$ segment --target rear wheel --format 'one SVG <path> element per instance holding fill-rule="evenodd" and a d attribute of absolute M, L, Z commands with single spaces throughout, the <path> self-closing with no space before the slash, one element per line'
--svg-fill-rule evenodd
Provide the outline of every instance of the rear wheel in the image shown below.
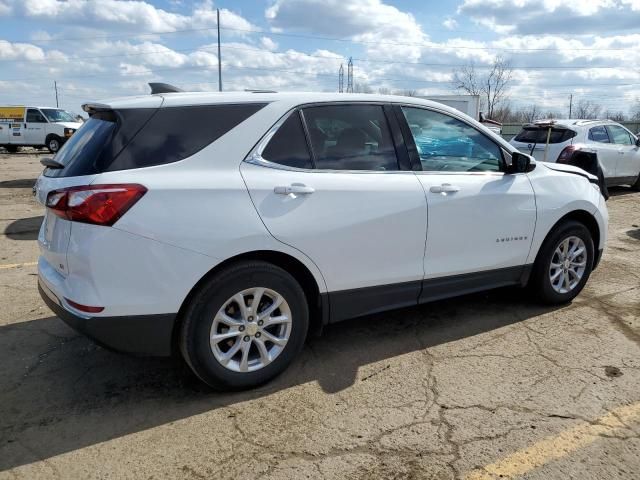
<path fill-rule="evenodd" d="M 239 389 L 255 387 L 268 381 L 286 369 L 303 347 L 308 328 L 308 308 L 304 291 L 290 274 L 280 268 L 268 263 L 255 261 L 239 263 L 226 269 L 213 277 L 200 288 L 185 311 L 180 338 L 180 348 L 185 359 L 197 376 L 214 389 Z"/>
<path fill-rule="evenodd" d="M 589 230 L 581 223 L 574 221 L 568 221 L 558 226 L 547 238 L 540 249 L 531 277 L 530 286 L 544 303 L 559 304 L 569 302 L 578 295 L 586 283 L 592 270 L 594 255 L 593 241 Z"/>
<path fill-rule="evenodd" d="M 17 153 L 18 151 L 18 146 L 12 145 L 7 145 L 5 147 L 9 153 Z"/>

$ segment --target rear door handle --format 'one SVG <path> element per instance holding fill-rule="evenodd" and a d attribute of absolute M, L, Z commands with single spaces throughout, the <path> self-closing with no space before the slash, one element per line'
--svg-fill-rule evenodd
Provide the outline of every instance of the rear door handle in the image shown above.
<path fill-rule="evenodd" d="M 435 193 L 454 193 L 460 191 L 460 187 L 455 185 L 447 184 L 449 183 L 445 183 L 443 184 L 438 186 L 434 186 L 430 187 L 430 192 Z"/>
<path fill-rule="evenodd" d="M 315 192 L 315 189 L 300 183 L 295 183 L 288 186 L 278 186 L 274 187 L 274 193 L 282 195 L 297 194 L 311 194 Z"/>

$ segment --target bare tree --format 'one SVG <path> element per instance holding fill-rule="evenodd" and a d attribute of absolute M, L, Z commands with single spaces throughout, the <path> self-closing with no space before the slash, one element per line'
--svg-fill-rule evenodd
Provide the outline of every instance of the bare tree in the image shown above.
<path fill-rule="evenodd" d="M 389 88 L 385 87 L 381 87 L 378 89 L 378 93 L 384 95 L 389 95 L 391 94 L 391 90 Z"/>
<path fill-rule="evenodd" d="M 629 113 L 629 119 L 635 121 L 640 121 L 640 99 L 636 97 L 635 104 L 630 108 Z"/>
<path fill-rule="evenodd" d="M 373 89 L 369 84 L 365 83 L 355 83 L 353 91 L 355 92 L 353 93 L 373 93 Z"/>
<path fill-rule="evenodd" d="M 400 95 L 404 96 L 413 97 L 417 96 L 418 92 L 414 89 L 401 89 L 403 90 L 399 90 L 392 92 L 396 95 Z"/>
<path fill-rule="evenodd" d="M 494 59 L 487 73 L 480 73 L 474 63 L 470 63 L 457 70 L 453 70 L 453 82 L 454 86 L 457 90 L 465 92 L 471 95 L 479 95 L 481 98 L 482 109 L 486 111 L 488 117 L 493 118 L 499 105 L 507 99 L 508 95 L 508 86 L 510 82 L 513 70 L 509 62 L 505 60 L 501 57 L 497 55 Z"/>
<path fill-rule="evenodd" d="M 608 109 L 603 112 L 603 117 L 617 122 L 622 122 L 627 120 L 627 118 L 623 111 L 615 111 Z"/>
<path fill-rule="evenodd" d="M 596 103 L 590 100 L 581 99 L 573 109 L 572 118 L 583 119 L 595 119 L 599 117 L 602 110 L 602 107 Z"/>

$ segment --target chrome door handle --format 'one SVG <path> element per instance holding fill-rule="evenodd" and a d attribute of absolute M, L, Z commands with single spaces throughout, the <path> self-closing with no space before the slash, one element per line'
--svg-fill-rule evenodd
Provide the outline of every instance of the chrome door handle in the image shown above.
<path fill-rule="evenodd" d="M 288 186 L 278 186 L 274 187 L 274 193 L 282 195 L 297 194 L 311 194 L 315 192 L 315 189 L 299 183 L 295 183 Z"/>
<path fill-rule="evenodd" d="M 449 183 L 445 183 L 443 184 L 438 186 L 434 186 L 430 187 L 430 192 L 435 193 L 454 193 L 460 191 L 460 187 L 455 185 L 447 184 Z"/>

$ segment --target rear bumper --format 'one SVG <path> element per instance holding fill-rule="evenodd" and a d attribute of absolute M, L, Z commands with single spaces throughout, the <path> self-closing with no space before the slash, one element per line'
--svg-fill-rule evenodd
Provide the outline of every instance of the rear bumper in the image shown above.
<path fill-rule="evenodd" d="M 100 345 L 116 351 L 141 355 L 156 356 L 169 356 L 172 352 L 172 337 L 176 314 L 163 314 L 103 317 L 85 317 L 74 314 L 62 306 L 62 302 L 40 277 L 37 287 L 42 298 L 47 305 L 55 314 L 72 328 L 93 340 Z"/>

